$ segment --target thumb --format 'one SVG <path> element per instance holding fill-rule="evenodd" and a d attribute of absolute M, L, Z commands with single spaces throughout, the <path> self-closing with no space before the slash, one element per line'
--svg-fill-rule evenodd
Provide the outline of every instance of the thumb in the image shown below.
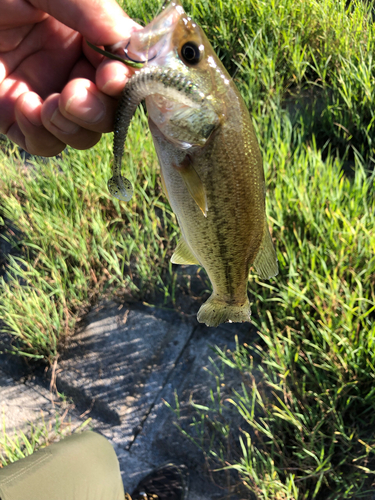
<path fill-rule="evenodd" d="M 27 0 L 36 8 L 49 14 L 67 26 L 79 32 L 82 36 L 95 45 L 110 45 L 130 36 L 133 31 L 142 28 L 129 17 L 114 0 Z"/>

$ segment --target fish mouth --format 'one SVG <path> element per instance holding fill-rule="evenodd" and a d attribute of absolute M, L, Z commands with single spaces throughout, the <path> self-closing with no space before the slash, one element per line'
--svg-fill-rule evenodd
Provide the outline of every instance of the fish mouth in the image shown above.
<path fill-rule="evenodd" d="M 157 60 L 158 64 L 162 63 L 164 59 L 168 57 L 171 45 L 171 37 L 176 25 L 184 12 L 179 0 L 173 0 L 163 7 L 163 11 L 145 27 L 132 33 L 131 37 L 127 39 L 110 46 L 105 47 L 106 51 L 112 54 L 125 63 L 128 61 L 138 64 L 146 64 Z"/>
<path fill-rule="evenodd" d="M 107 51 L 121 59 L 126 63 L 128 61 L 138 64 L 145 64 L 153 60 L 159 56 L 160 50 L 151 57 L 146 58 L 142 60 L 136 59 L 129 54 L 134 54 L 131 48 L 129 49 L 131 42 L 131 38 L 126 42 L 122 41 L 117 44 L 107 47 L 106 48 Z"/>

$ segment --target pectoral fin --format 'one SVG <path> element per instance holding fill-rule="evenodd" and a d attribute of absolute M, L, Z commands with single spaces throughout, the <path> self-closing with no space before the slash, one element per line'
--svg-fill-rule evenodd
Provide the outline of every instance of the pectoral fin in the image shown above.
<path fill-rule="evenodd" d="M 262 241 L 260 248 L 256 257 L 254 261 L 254 266 L 256 270 L 260 277 L 264 279 L 268 279 L 277 275 L 278 273 L 278 261 L 272 240 L 269 231 L 268 227 L 266 222 L 265 222 Z"/>
<path fill-rule="evenodd" d="M 206 191 L 203 183 L 201 179 L 195 169 L 192 161 L 189 155 L 186 156 L 182 163 L 178 165 L 173 165 L 175 169 L 179 172 L 190 194 L 202 212 L 205 217 L 207 217 L 207 202 Z"/>
<path fill-rule="evenodd" d="M 192 253 L 188 245 L 185 240 L 181 238 L 177 245 L 176 249 L 174 253 L 171 258 L 171 262 L 174 264 L 196 265 L 200 265 L 196 258 Z"/>

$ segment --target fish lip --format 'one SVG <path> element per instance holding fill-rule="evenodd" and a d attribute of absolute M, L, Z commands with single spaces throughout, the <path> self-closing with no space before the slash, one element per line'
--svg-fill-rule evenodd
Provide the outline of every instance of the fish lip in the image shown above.
<path fill-rule="evenodd" d="M 164 47 L 165 47 L 166 41 L 164 40 L 161 45 L 156 52 L 152 57 L 142 60 L 137 59 L 129 54 L 129 51 L 131 54 L 131 50 L 130 46 L 132 41 L 130 36 L 130 39 L 123 40 L 115 44 L 105 47 L 105 50 L 114 55 L 122 59 L 124 62 L 129 61 L 139 64 L 146 64 L 158 58 L 163 51 Z"/>
<path fill-rule="evenodd" d="M 137 60 L 131 57 L 128 52 L 129 46 L 131 42 L 131 39 L 129 39 L 126 44 L 125 47 L 121 47 L 120 44 L 123 45 L 124 41 L 118 43 L 114 45 L 105 48 L 111 53 L 115 54 L 124 59 L 124 61 L 129 61 L 140 64 L 145 64 L 153 60 L 159 56 L 160 52 L 160 50 L 152 57 L 148 59 L 144 60 Z"/>
<path fill-rule="evenodd" d="M 147 61 L 148 60 L 142 61 L 138 61 L 134 59 L 131 58 L 128 53 L 128 48 L 130 44 L 131 40 L 129 40 L 128 43 L 124 49 L 124 53 L 126 54 L 127 59 L 134 62 L 141 63 L 145 64 L 145 63 L 154 59 L 156 58 L 158 54 L 157 54 Z"/>

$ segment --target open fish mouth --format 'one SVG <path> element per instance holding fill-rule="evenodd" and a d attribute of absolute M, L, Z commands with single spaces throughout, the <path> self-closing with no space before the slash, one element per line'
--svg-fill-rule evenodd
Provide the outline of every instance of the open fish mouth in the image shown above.
<path fill-rule="evenodd" d="M 106 49 L 110 54 L 117 56 L 117 59 L 123 60 L 126 65 L 128 61 L 142 65 L 146 64 L 156 59 L 160 55 L 162 48 L 154 47 L 150 48 L 148 51 L 137 51 L 133 49 L 134 40 L 132 44 L 132 39 L 129 39 L 127 42 L 123 41 L 111 46 L 107 46 Z"/>
<path fill-rule="evenodd" d="M 171 55 L 172 35 L 176 25 L 180 20 L 183 9 L 178 1 L 173 1 L 165 7 L 163 6 L 162 12 L 144 28 L 132 33 L 131 37 L 112 45 L 108 46 L 103 50 L 87 42 L 89 46 L 93 49 L 109 58 L 121 61 L 125 64 L 134 67 L 139 68 L 153 61 L 161 65 L 166 63 Z"/>
<path fill-rule="evenodd" d="M 129 54 L 129 51 L 130 39 L 124 50 L 125 56 L 126 59 L 131 61 L 134 62 L 144 64 L 151 61 L 157 57 L 158 57 L 159 53 L 159 52 L 154 55 L 150 58 L 149 56 L 149 58 L 142 61 L 138 61 L 134 59 L 131 58 Z"/>
<path fill-rule="evenodd" d="M 156 60 L 158 64 L 164 64 L 170 55 L 172 42 L 172 35 L 175 29 L 176 25 L 180 20 L 183 9 L 179 2 L 172 1 L 163 8 L 162 12 L 143 29 L 133 32 L 130 38 L 119 42 L 111 46 L 106 47 L 107 52 L 116 56 L 116 58 L 122 59 L 125 64 L 128 61 L 138 64 L 146 64 Z"/>

